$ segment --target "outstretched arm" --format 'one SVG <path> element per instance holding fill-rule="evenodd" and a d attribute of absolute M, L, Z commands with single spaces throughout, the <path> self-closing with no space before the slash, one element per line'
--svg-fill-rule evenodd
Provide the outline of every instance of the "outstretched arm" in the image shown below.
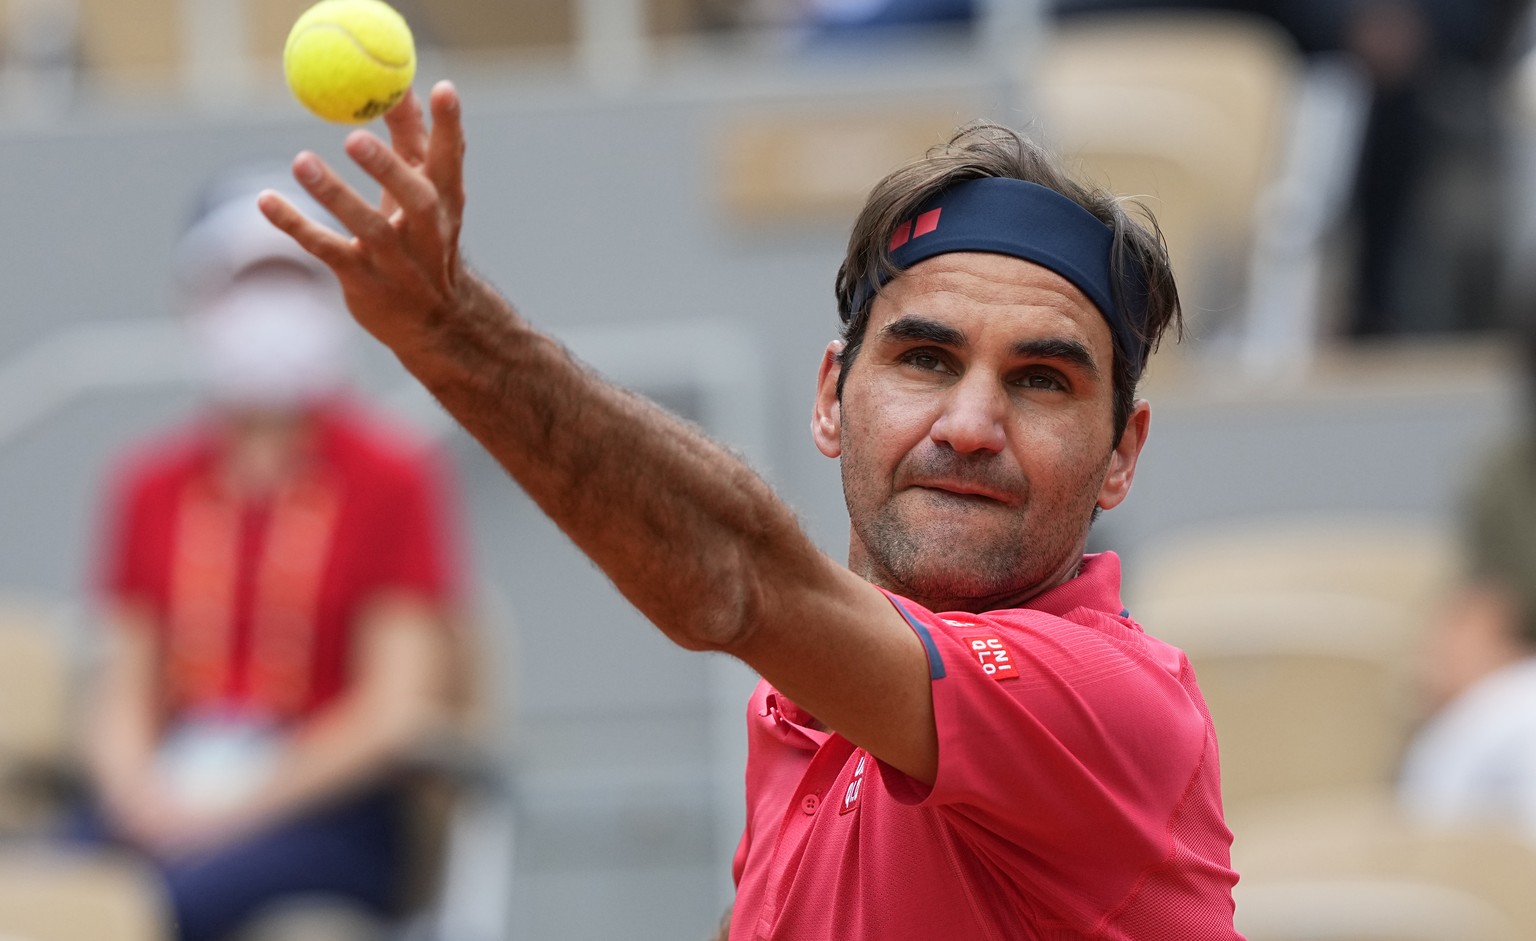
<path fill-rule="evenodd" d="M 433 91 L 431 133 L 413 96 L 388 115 L 392 148 L 364 130 L 347 138 L 346 153 L 385 188 L 383 206 L 367 204 L 312 153 L 295 160 L 295 176 L 352 234 L 340 235 L 306 218 L 275 194 L 264 194 L 260 205 L 272 221 L 336 271 L 355 319 L 386 345 L 652 622 L 681 647 L 734 653 L 848 739 L 921 780 L 932 782 L 938 756 L 926 658 L 921 644 L 878 590 L 816 549 L 791 512 L 746 465 L 690 425 L 637 396 L 603 381 L 548 337 L 533 330 L 500 294 L 464 266 L 457 247 L 464 203 L 460 101 L 451 85 L 440 83 Z"/>

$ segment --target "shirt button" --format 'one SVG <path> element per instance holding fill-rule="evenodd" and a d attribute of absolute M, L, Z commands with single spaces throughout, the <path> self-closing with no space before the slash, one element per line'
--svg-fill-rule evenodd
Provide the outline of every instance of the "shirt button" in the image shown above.
<path fill-rule="evenodd" d="M 808 815 L 814 815 L 819 805 L 819 799 L 817 795 L 813 793 L 803 796 L 801 803 L 801 808 L 804 813 Z"/>

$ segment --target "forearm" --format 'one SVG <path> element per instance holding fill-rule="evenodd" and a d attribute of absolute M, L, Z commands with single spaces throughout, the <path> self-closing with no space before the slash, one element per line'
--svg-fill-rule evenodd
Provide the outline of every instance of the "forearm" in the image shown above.
<path fill-rule="evenodd" d="M 94 707 L 85 741 L 85 770 L 96 793 L 111 809 L 131 801 L 153 772 L 155 753 L 155 730 L 146 717 L 130 710 L 111 707 L 105 700 Z"/>
<path fill-rule="evenodd" d="M 415 710 L 409 715 L 380 715 L 360 699 L 344 699 L 310 722 L 287 746 L 272 777 L 253 797 L 247 809 L 253 823 L 284 819 L 336 797 L 365 789 L 369 784 L 383 779 L 409 749 L 427 736 L 433 726 L 426 714 Z"/>
<path fill-rule="evenodd" d="M 96 791 L 111 808 L 133 800 L 152 773 L 160 729 L 156 708 L 154 647 L 148 614 L 125 608 L 114 613 L 108 635 L 108 650 L 90 703 L 83 745 L 85 769 Z"/>
<path fill-rule="evenodd" d="M 286 817 L 339 795 L 365 788 L 399 766 L 407 755 L 446 724 L 443 626 L 434 623 L 431 610 L 413 601 L 397 599 L 373 605 L 358 643 L 357 674 L 346 693 L 302 725 L 286 746 L 275 773 L 249 804 L 249 816 L 256 822 Z"/>
<path fill-rule="evenodd" d="M 445 81 L 431 91 L 431 128 L 413 95 L 387 113 L 391 144 L 365 131 L 348 136 L 346 153 L 384 189 L 382 202 L 372 206 L 311 152 L 295 158 L 294 174 L 350 234 L 337 233 L 269 192 L 259 202 L 267 217 L 337 273 L 352 316 L 396 355 L 646 617 L 684 648 L 722 650 L 740 658 L 830 726 L 908 774 L 930 775 L 936 751 L 926 653 L 921 642 L 878 589 L 816 549 L 789 510 L 748 467 L 686 422 L 595 377 L 552 341 L 532 330 L 492 288 L 464 268 L 458 249 L 464 204 L 462 102 Z M 830 347 L 817 386 L 823 391 L 837 375 Z M 818 419 L 824 433 L 841 422 Z"/>
<path fill-rule="evenodd" d="M 609 575 L 622 592 L 673 640 L 690 648 L 727 648 L 764 608 L 773 589 L 762 577 L 767 572 L 781 584 L 811 586 L 827 561 L 801 531 L 792 513 L 744 463 L 695 428 L 640 397 L 605 382 L 575 360 L 555 341 L 531 329 L 493 289 L 475 280 L 462 290 L 460 308 L 440 320 L 432 337 L 409 350 L 396 349 L 404 363 L 511 474 L 550 517 Z"/>
<path fill-rule="evenodd" d="M 386 114 L 392 146 L 365 132 L 349 136 L 346 153 L 383 185 L 385 198 L 374 208 L 311 153 L 300 154 L 293 167 L 302 184 L 351 232 L 347 237 L 307 217 L 272 193 L 259 202 L 267 217 L 337 272 L 349 309 L 360 324 L 388 347 L 643 613 L 676 642 L 688 648 L 731 649 L 772 610 L 790 623 L 797 612 L 782 605 L 782 596 L 836 595 L 835 565 L 815 549 L 786 508 L 748 468 L 685 422 L 596 378 L 551 340 L 530 329 L 496 291 L 465 268 L 457 250 L 464 209 L 462 116 L 459 98 L 449 83 L 438 83 L 431 95 L 431 132 L 413 95 Z"/>

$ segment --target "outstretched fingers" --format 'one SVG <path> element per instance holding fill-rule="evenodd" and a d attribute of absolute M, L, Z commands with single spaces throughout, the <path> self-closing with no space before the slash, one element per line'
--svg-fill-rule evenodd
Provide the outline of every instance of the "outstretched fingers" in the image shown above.
<path fill-rule="evenodd" d="M 382 221 L 389 232 L 366 233 L 354 229 L 360 240 L 377 252 L 401 248 L 414 257 L 425 272 L 441 267 L 445 241 L 453 235 L 453 230 L 445 231 L 438 194 L 432 182 L 417 168 L 410 165 L 397 153 L 383 146 L 379 140 L 366 132 L 354 132 L 346 142 L 346 151 L 360 167 L 381 185 L 399 211 L 386 220 L 378 213 L 373 213 L 374 219 Z"/>
<path fill-rule="evenodd" d="M 436 83 L 430 96 L 433 119 L 432 131 L 428 141 L 425 168 L 427 175 L 433 182 L 447 211 L 456 224 L 461 219 L 465 200 L 463 185 L 463 164 L 465 148 L 460 99 L 453 84 L 447 80 Z"/>
<path fill-rule="evenodd" d="M 365 199 L 312 152 L 302 152 L 293 163 L 294 179 L 347 230 L 339 233 L 308 217 L 273 191 L 262 194 L 258 204 L 270 221 L 335 271 L 355 319 L 394 349 L 420 340 L 421 316 L 455 301 L 461 273 L 458 240 L 464 202 L 461 170 L 463 138 L 457 95 L 450 84 L 440 83 L 431 94 L 432 128 L 428 132 L 419 103 L 412 94 L 388 117 L 390 144 L 366 129 L 352 132 L 344 144 L 347 155 L 384 190 L 378 206 Z"/>
<path fill-rule="evenodd" d="M 409 215 L 417 214 L 436 204 L 436 195 L 430 182 L 414 167 L 393 150 L 384 146 L 378 138 L 366 131 L 355 131 L 345 141 L 345 150 L 358 166 L 379 183 L 401 209 Z"/>
<path fill-rule="evenodd" d="M 385 113 L 384 119 L 389 130 L 391 146 L 406 162 L 414 166 L 419 166 L 425 161 L 427 153 L 427 132 L 421 105 L 413 89 L 407 91 L 405 97 L 395 106 Z"/>
<path fill-rule="evenodd" d="M 269 221 L 292 238 L 302 247 L 340 275 L 357 262 L 357 251 L 350 237 L 308 217 L 283 196 L 271 189 L 258 194 L 257 205 Z M 324 165 L 313 153 L 304 152 L 295 159 L 295 175 L 325 172 Z"/>
<path fill-rule="evenodd" d="M 314 154 L 302 153 L 294 160 L 294 175 L 298 182 L 350 232 L 356 237 L 362 248 L 375 250 L 388 241 L 392 230 L 389 220 L 374 206 L 360 195 Z M 348 142 L 349 148 L 354 145 L 354 138 L 368 138 L 371 149 L 384 150 L 382 143 L 369 132 L 355 132 Z"/>
<path fill-rule="evenodd" d="M 426 159 L 427 145 L 427 130 L 420 102 L 413 89 L 408 89 L 404 99 L 385 113 L 385 122 L 389 130 L 391 147 L 411 167 L 420 167 Z M 380 210 L 387 216 L 393 216 L 400 207 L 391 192 L 386 189 L 381 194 Z"/>

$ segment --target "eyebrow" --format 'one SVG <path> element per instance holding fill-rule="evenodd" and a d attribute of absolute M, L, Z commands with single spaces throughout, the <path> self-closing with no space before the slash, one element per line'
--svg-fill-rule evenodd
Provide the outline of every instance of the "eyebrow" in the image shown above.
<path fill-rule="evenodd" d="M 911 342 L 930 342 L 952 347 L 962 347 L 968 344 L 963 332 L 953 327 L 928 318 L 910 315 L 905 315 L 885 326 L 880 332 L 882 339 Z"/>
<path fill-rule="evenodd" d="M 1075 339 L 1060 337 L 1052 337 L 1020 341 L 1012 346 L 1012 352 L 1015 357 L 1021 358 L 1055 360 L 1071 364 L 1094 376 L 1099 375 L 1099 367 L 1093 354 L 1086 345 Z"/>
<path fill-rule="evenodd" d="M 1100 371 L 1092 351 L 1080 341 L 1065 337 L 1049 337 L 1019 341 L 1012 346 L 1011 353 L 1015 358 L 1053 360 L 1069 364 L 1097 377 Z M 965 347 L 968 342 L 963 332 L 949 325 L 921 316 L 907 315 L 894 320 L 879 331 L 881 339 L 902 342 L 926 342 L 957 348 Z"/>

